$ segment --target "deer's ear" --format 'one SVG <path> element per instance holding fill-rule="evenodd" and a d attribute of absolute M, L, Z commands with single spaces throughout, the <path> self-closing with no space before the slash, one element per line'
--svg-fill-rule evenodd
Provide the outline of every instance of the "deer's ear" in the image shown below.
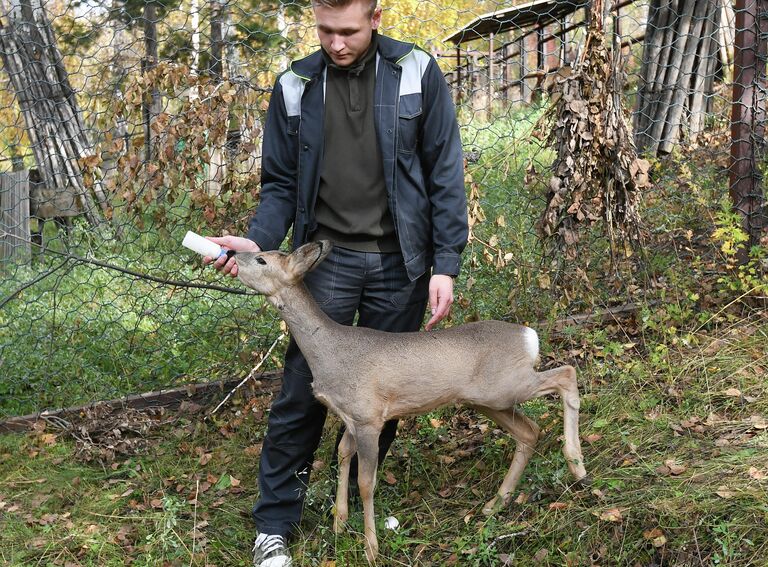
<path fill-rule="evenodd" d="M 290 254 L 289 259 L 289 267 L 294 276 L 301 277 L 306 273 L 314 269 L 330 252 L 333 246 L 330 241 L 324 240 L 323 241 L 311 242 L 303 245 Z"/>

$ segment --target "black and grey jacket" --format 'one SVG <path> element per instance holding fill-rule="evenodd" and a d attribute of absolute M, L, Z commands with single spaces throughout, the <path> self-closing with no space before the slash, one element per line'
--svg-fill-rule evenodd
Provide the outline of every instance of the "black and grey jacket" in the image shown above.
<path fill-rule="evenodd" d="M 374 119 L 383 160 L 389 206 L 409 276 L 414 280 L 432 267 L 435 274 L 458 275 L 461 255 L 466 243 L 468 231 L 462 152 L 454 105 L 442 74 L 434 59 L 415 45 L 380 36 L 378 45 Z M 303 244 L 316 227 L 314 208 L 318 190 L 324 138 L 324 95 L 325 63 L 319 51 L 295 63 L 276 80 L 266 120 L 262 153 L 262 175 L 261 202 L 249 226 L 248 236 L 263 249 L 277 249 L 293 224 L 293 247 Z"/>

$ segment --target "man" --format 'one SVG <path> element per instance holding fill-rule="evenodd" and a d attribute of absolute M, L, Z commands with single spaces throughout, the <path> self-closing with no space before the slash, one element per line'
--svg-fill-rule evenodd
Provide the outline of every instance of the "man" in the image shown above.
<path fill-rule="evenodd" d="M 374 0 L 315 0 L 313 7 L 321 50 L 295 63 L 276 80 L 265 124 L 260 204 L 249 226 L 248 238 L 224 237 L 211 239 L 235 252 L 278 248 L 292 225 L 294 248 L 309 240 L 330 239 L 336 244 L 329 257 L 304 279 L 321 308 L 339 323 L 369 327 L 396 332 L 417 331 L 429 302 L 432 315 L 425 327 L 428 331 L 448 314 L 453 300 L 453 279 L 457 274 L 468 233 L 461 147 L 453 103 L 441 72 L 433 58 L 414 46 L 377 34 L 382 12 Z M 254 564 L 261 567 L 284 567 L 292 563 L 284 540 L 299 521 L 314 452 L 319 443 L 327 409 L 312 397 L 310 369 L 293 340 L 286 353 L 282 390 L 271 408 L 259 472 L 260 498 L 252 513 L 259 532 L 254 548 Z M 381 435 L 381 459 L 395 436 L 396 422 L 388 423 Z M 217 259 L 215 268 L 236 277 L 236 257 Z"/>

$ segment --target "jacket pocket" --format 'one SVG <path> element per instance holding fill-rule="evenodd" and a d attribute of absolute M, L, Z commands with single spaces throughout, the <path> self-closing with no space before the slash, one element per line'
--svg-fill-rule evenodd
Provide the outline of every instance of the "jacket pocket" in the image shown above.
<path fill-rule="evenodd" d="M 398 151 L 410 153 L 415 152 L 418 143 L 421 120 L 422 108 L 421 94 L 410 94 L 400 97 L 399 105 L 398 136 Z"/>

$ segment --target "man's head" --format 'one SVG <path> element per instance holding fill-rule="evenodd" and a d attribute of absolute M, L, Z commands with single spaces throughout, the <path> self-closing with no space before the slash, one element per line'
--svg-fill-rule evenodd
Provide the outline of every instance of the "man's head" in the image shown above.
<path fill-rule="evenodd" d="M 313 7 L 315 15 L 318 37 L 323 48 L 328 54 L 336 65 L 343 67 L 349 66 L 360 58 L 367 50 L 370 45 L 373 31 L 378 28 L 381 20 L 381 8 L 377 6 L 377 0 L 313 0 Z"/>

